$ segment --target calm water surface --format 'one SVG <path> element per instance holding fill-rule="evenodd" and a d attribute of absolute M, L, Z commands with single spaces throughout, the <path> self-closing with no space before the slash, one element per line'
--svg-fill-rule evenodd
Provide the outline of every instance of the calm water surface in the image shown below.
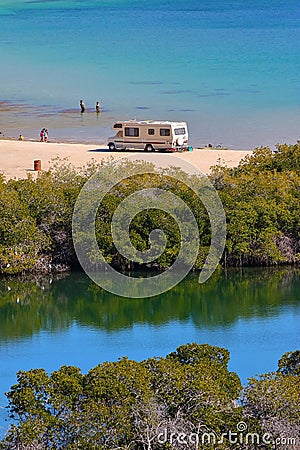
<path fill-rule="evenodd" d="M 125 355 L 132 359 L 141 360 L 154 356 L 164 356 L 180 345 L 190 342 L 207 343 L 227 348 L 231 351 L 230 369 L 237 372 L 245 384 L 247 377 L 276 369 L 278 359 L 285 352 L 299 348 L 300 338 L 300 271 L 292 269 L 280 270 L 255 269 L 243 271 L 233 270 L 215 275 L 203 285 L 198 284 L 196 275 L 191 275 L 171 291 L 151 299 L 128 299 L 117 297 L 103 291 L 80 272 L 56 278 L 17 279 L 1 280 L 0 288 L 0 406 L 4 406 L 6 402 L 4 394 L 15 381 L 15 375 L 18 370 L 26 370 L 43 366 L 49 372 L 57 369 L 63 364 L 79 366 L 84 373 L 99 363 L 105 361 L 113 361 Z M 6 427 L 4 409 L 0 408 L 0 429 L 3 433 Z"/>
<path fill-rule="evenodd" d="M 299 136 L 300 92 L 300 24 L 300 5 L 298 0 L 169 0 L 163 2 L 156 0 L 1 0 L 0 5 L 0 48 L 1 60 L 0 83 L 0 100 L 12 101 L 0 106 L 0 130 L 9 135 L 18 136 L 20 132 L 26 136 L 38 138 L 39 128 L 46 127 L 50 132 L 50 139 L 88 140 L 98 142 L 108 138 L 112 122 L 121 118 L 187 120 L 190 126 L 191 145 L 220 144 L 233 148 L 251 148 L 262 145 L 274 146 L 278 142 L 295 143 Z M 85 99 L 89 111 L 82 117 L 79 112 L 79 98 Z M 94 111 L 96 100 L 101 102 L 103 114 L 97 118 Z"/>

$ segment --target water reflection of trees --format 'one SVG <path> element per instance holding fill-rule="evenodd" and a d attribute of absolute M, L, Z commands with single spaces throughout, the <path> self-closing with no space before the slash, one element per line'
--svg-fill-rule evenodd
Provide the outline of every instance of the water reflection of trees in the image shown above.
<path fill-rule="evenodd" d="M 74 273 L 53 279 L 40 277 L 36 278 L 17 278 L 0 280 L 0 341 L 30 336 L 42 330 L 51 331 L 66 329 L 74 323 L 103 329 L 107 331 L 113 331 L 139 324 L 162 325 L 174 320 L 184 322 L 191 320 L 198 327 L 224 327 L 232 325 L 240 318 L 266 317 L 278 315 L 283 307 L 300 307 L 300 281 L 299 270 L 294 268 L 282 269 L 263 269 L 231 270 L 215 274 L 205 285 L 198 285 L 196 274 L 192 274 L 171 291 L 151 299 L 129 299 L 117 297 L 102 290 L 81 273 Z"/>

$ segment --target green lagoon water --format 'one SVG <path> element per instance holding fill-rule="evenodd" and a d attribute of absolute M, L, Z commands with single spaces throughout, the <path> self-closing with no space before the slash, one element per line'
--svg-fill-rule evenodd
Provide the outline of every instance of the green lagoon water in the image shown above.
<path fill-rule="evenodd" d="M 247 269 L 216 273 L 203 285 L 199 285 L 197 274 L 192 274 L 171 291 L 150 299 L 128 299 L 115 296 L 100 289 L 82 273 L 74 273 L 51 279 L 49 277 L 1 280 L 0 288 L 0 406 L 5 406 L 6 400 L 4 394 L 15 381 L 15 375 L 18 370 L 28 370 L 32 368 L 43 367 L 50 372 L 65 364 L 79 366 L 84 373 L 102 361 L 114 361 L 123 356 L 138 360 L 154 356 L 164 356 L 180 345 L 190 342 L 207 343 L 227 348 L 231 351 L 230 369 L 237 372 L 245 384 L 248 376 L 276 370 L 278 358 L 285 352 L 299 348 L 300 340 L 300 271 L 295 269 Z M 0 436 L 7 427 L 5 410 L 0 407 Z"/>

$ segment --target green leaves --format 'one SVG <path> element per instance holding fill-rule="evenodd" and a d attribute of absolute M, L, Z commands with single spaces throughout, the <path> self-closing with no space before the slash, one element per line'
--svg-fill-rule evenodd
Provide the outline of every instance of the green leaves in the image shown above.
<path fill-rule="evenodd" d="M 300 142 L 295 145 L 278 145 L 276 153 L 267 148 L 259 148 L 241 162 L 237 168 L 229 169 L 220 165 L 212 168 L 211 180 L 218 191 L 226 213 L 227 229 L 226 249 L 221 264 L 226 265 L 272 265 L 298 262 L 300 257 L 300 220 L 299 216 L 300 202 Z M 77 170 L 66 161 L 57 160 L 53 163 L 51 171 L 42 173 L 37 179 L 15 180 L 6 181 L 0 177 L 0 273 L 10 274 L 33 271 L 65 270 L 78 264 L 72 241 L 72 214 L 77 197 L 82 187 L 89 177 L 102 167 L 93 163 Z M 191 209 L 196 220 L 199 231 L 200 247 L 196 243 L 190 222 L 178 206 L 171 205 L 182 219 L 187 255 L 197 245 L 199 253 L 193 268 L 201 269 L 209 250 L 211 235 L 211 228 L 208 215 L 198 196 L 183 182 L 175 179 L 180 169 L 169 168 L 126 178 L 111 189 L 99 206 L 96 218 L 95 232 L 98 245 L 106 260 L 118 270 L 148 269 L 163 270 L 171 266 L 178 256 L 182 239 L 176 220 L 167 213 L 151 207 L 136 215 L 131 222 L 129 232 L 130 242 L 120 238 L 126 250 L 132 246 L 138 251 L 144 251 L 150 248 L 149 236 L 152 230 L 162 229 L 166 237 L 166 247 L 164 252 L 152 262 L 145 264 L 139 257 L 135 263 L 120 254 L 115 246 L 111 231 L 111 222 L 116 209 L 122 201 L 141 189 L 157 188 L 175 194 Z M 128 164 L 147 169 L 147 163 L 141 162 L 126 162 L 117 169 L 123 174 Z M 90 202 L 82 206 L 83 212 L 91 210 L 91 206 L 96 200 L 97 188 L 95 184 L 95 192 L 91 192 Z M 193 178 L 199 192 L 203 190 L 203 182 L 195 176 L 181 175 L 185 179 Z M 81 238 L 87 245 L 87 253 L 91 252 L 86 234 Z M 98 254 L 91 253 L 91 263 L 97 260 Z M 206 190 L 204 197 L 209 198 L 210 193 Z"/>
<path fill-rule="evenodd" d="M 7 395 L 11 414 L 19 423 L 11 427 L 0 448 L 9 449 L 16 445 L 33 445 L 37 448 L 45 449 L 80 448 L 92 449 L 133 448 L 145 448 L 146 442 L 151 442 L 151 449 L 162 448 L 157 440 L 158 434 L 170 429 L 179 431 L 196 430 L 200 425 L 219 433 L 224 425 L 228 426 L 240 417 L 240 409 L 233 403 L 239 394 L 241 387 L 238 376 L 227 371 L 229 354 L 226 350 L 206 345 L 193 344 L 182 346 L 175 353 L 163 358 L 156 358 L 138 362 L 123 358 L 116 362 L 105 362 L 90 370 L 88 374 L 82 375 L 78 368 L 64 366 L 48 376 L 42 368 L 18 373 L 18 383 L 12 387 Z M 183 361 L 176 357 L 180 354 L 185 355 Z"/>
<path fill-rule="evenodd" d="M 165 358 L 153 358 L 140 362 L 123 358 L 116 362 L 104 362 L 83 375 L 77 367 L 64 366 L 48 376 L 42 368 L 18 373 L 18 381 L 7 394 L 9 401 L 9 409 L 18 424 L 12 426 L 0 446 L 2 450 L 35 448 L 40 449 L 98 449 L 133 448 L 137 450 L 148 448 L 155 450 L 171 448 L 169 441 L 162 442 L 161 437 L 186 433 L 198 437 L 199 449 L 217 448 L 200 439 L 203 433 L 211 433 L 216 439 L 219 449 L 235 449 L 238 441 L 230 441 L 228 436 L 240 429 L 239 424 L 246 425 L 247 433 L 254 433 L 261 438 L 268 433 L 270 443 L 281 438 L 298 438 L 300 430 L 300 378 L 298 372 L 300 350 L 284 354 L 279 362 L 279 371 L 250 379 L 243 392 L 241 405 L 236 402 L 241 393 L 241 385 L 237 374 L 228 371 L 229 352 L 222 348 L 194 343 L 180 346 Z M 246 431 L 239 448 L 254 449 L 256 444 L 245 445 Z M 279 443 L 276 448 L 285 448 Z M 271 449 L 271 445 L 263 448 Z"/>
<path fill-rule="evenodd" d="M 244 417 L 247 422 L 252 424 L 260 434 L 267 433 L 271 436 L 273 442 L 278 441 L 278 448 L 287 448 L 283 441 L 281 446 L 280 444 L 282 438 L 294 439 L 290 443 L 296 446 L 290 448 L 297 448 L 298 439 L 300 434 L 300 399 L 299 395 L 300 389 L 300 377 L 293 375 L 283 375 L 280 373 L 270 373 L 257 378 L 250 379 L 249 383 L 244 392 L 243 401 L 244 406 L 243 411 Z"/>
<path fill-rule="evenodd" d="M 242 160 L 237 168 L 233 169 L 223 168 L 218 166 L 213 169 L 212 180 L 219 192 L 226 213 L 227 227 L 227 236 L 226 249 L 223 263 L 230 265 L 273 265 L 283 263 L 296 263 L 299 258 L 299 212 L 300 204 L 299 200 L 300 174 L 300 143 L 293 146 L 282 145 L 277 147 L 277 152 L 273 152 L 267 148 L 256 149 L 251 156 L 248 156 Z"/>
<path fill-rule="evenodd" d="M 300 376 L 300 350 L 297 350 L 293 352 L 288 352 L 282 355 L 282 356 L 278 363 L 278 372 L 279 372 L 284 375 L 291 375 Z"/>
<path fill-rule="evenodd" d="M 276 448 L 282 449 L 286 448 L 287 444 L 293 448 L 297 448 L 298 441 L 300 434 L 300 350 L 295 350 L 297 351 L 284 353 L 278 362 L 278 372 L 265 374 L 255 378 L 251 378 L 243 393 L 242 401 L 244 418 L 261 434 L 266 433 L 271 436 L 272 442 L 277 442 Z M 271 444 L 268 448 L 274 448 Z"/>

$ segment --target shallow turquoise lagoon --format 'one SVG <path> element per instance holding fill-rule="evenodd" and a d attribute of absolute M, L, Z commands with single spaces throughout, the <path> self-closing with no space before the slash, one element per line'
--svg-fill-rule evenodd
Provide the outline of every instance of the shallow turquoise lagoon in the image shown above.
<path fill-rule="evenodd" d="M 1 44 L 0 100 L 12 101 L 9 108 L 0 109 L 0 130 L 9 135 L 35 137 L 42 126 L 47 126 L 53 139 L 105 141 L 112 123 L 117 118 L 162 119 L 188 120 L 192 145 L 220 144 L 233 148 L 253 148 L 260 145 L 274 145 L 278 142 L 294 143 L 299 137 L 300 87 L 300 31 L 297 19 L 300 14 L 300 4 L 295 0 L 269 0 L 242 2 L 238 0 L 188 1 L 177 0 L 164 2 L 152 1 L 22 1 L 0 2 Z M 91 113 L 80 121 L 79 98 L 83 98 Z M 96 122 L 93 113 L 96 100 L 100 100 L 103 110 L 100 120 Z"/>

